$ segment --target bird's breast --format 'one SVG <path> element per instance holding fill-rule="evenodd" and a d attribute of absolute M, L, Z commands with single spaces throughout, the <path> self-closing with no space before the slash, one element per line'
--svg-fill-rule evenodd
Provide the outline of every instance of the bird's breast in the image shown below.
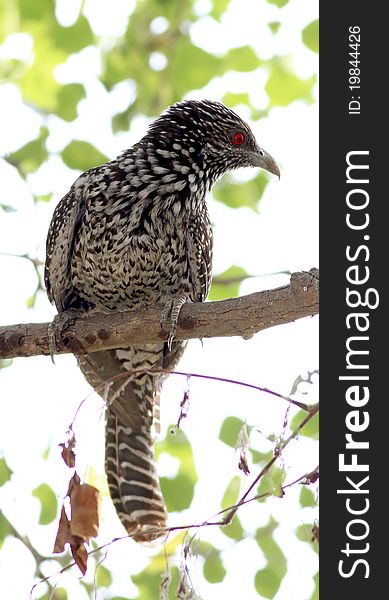
<path fill-rule="evenodd" d="M 110 225 L 98 223 L 87 229 L 87 234 L 78 236 L 73 255 L 72 266 L 72 278 L 74 286 L 82 297 L 103 310 L 124 310 L 141 305 L 163 302 L 170 297 L 189 292 L 189 267 L 184 228 L 176 228 L 173 221 L 165 223 L 163 228 L 152 229 L 145 225 L 141 227 L 131 226 L 124 227 L 119 223 L 112 221 Z"/>

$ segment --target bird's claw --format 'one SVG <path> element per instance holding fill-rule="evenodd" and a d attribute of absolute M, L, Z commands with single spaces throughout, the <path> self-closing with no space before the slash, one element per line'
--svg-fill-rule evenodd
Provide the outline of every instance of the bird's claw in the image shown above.
<path fill-rule="evenodd" d="M 187 296 L 183 296 L 181 297 L 172 299 L 167 302 L 162 312 L 161 319 L 161 325 L 167 321 L 170 315 L 170 329 L 167 340 L 168 349 L 171 350 L 174 339 L 176 333 L 179 315 L 183 305 L 187 300 Z"/>
<path fill-rule="evenodd" d="M 176 327 L 171 326 L 173 327 L 172 328 L 169 333 L 167 339 L 167 345 L 169 352 L 170 352 L 172 348 L 172 344 L 175 336 L 176 331 Z"/>
<path fill-rule="evenodd" d="M 73 324 L 76 317 L 79 314 L 77 310 L 73 309 L 68 309 L 56 315 L 53 320 L 49 325 L 48 330 L 48 336 L 50 356 L 53 363 L 55 365 L 54 355 L 58 350 L 58 344 L 61 340 L 61 336 L 63 332 L 69 325 Z"/>

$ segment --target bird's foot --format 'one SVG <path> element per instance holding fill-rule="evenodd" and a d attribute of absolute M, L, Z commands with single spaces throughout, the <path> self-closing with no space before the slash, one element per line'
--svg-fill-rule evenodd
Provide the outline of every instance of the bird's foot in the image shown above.
<path fill-rule="evenodd" d="M 55 363 L 54 359 L 54 355 L 58 348 L 58 343 L 60 342 L 62 334 L 69 326 L 73 324 L 75 320 L 80 314 L 78 310 L 74 309 L 68 309 L 56 315 L 51 323 L 49 324 L 48 331 L 49 349 L 52 362 Z"/>
<path fill-rule="evenodd" d="M 183 305 L 188 300 L 188 296 L 182 296 L 168 301 L 165 306 L 162 312 L 161 319 L 161 326 L 170 319 L 170 329 L 167 341 L 169 351 L 171 350 L 173 341 L 175 336 L 178 322 L 179 315 Z"/>

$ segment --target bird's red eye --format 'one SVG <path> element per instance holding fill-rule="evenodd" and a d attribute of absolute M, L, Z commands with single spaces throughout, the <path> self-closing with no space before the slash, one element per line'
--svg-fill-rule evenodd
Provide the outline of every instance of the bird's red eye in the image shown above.
<path fill-rule="evenodd" d="M 240 146 L 244 143 L 245 139 L 245 137 L 244 133 L 240 132 L 238 132 L 233 135 L 232 142 L 234 146 Z"/>

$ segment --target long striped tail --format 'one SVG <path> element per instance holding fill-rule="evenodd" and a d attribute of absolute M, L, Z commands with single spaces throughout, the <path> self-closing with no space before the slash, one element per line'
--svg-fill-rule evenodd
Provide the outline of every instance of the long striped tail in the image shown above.
<path fill-rule="evenodd" d="M 153 441 L 148 430 L 138 431 L 122 425 L 114 413 L 108 408 L 106 422 L 106 471 L 111 497 L 119 517 L 127 532 L 132 534 L 135 541 L 140 542 L 149 542 L 161 536 L 167 524 L 167 513 L 164 500 L 161 492 L 153 449 Z"/>
<path fill-rule="evenodd" d="M 154 344 L 124 349 L 102 351 L 78 357 L 81 370 L 89 382 L 100 395 L 104 396 L 104 383 L 109 383 L 106 413 L 106 472 L 110 494 L 118 515 L 127 532 L 138 542 L 152 542 L 163 535 L 167 522 L 167 512 L 160 486 L 153 448 L 155 431 L 159 432 L 159 397 L 161 386 L 167 374 L 152 374 L 139 372 L 154 369 L 173 370 L 185 348 L 185 343 L 174 342 L 170 352 L 165 344 Z"/>

